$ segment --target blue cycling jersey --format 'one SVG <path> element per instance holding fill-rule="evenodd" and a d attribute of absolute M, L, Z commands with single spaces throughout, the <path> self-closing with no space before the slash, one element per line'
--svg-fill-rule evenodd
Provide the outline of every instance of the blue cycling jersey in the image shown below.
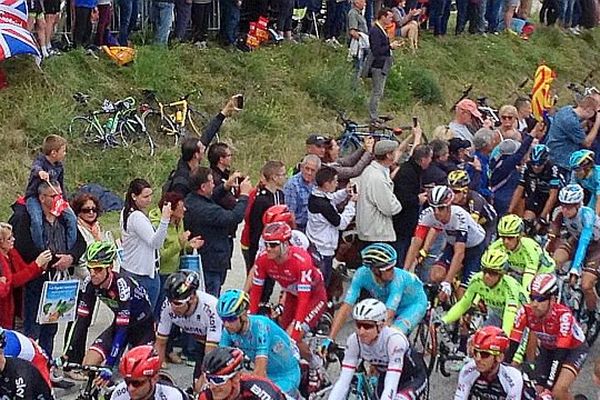
<path fill-rule="evenodd" d="M 243 333 L 230 333 L 227 329 L 223 330 L 219 346 L 231 346 L 240 348 L 252 361 L 257 357 L 264 357 L 268 358 L 267 375 L 282 391 L 294 396 L 300 383 L 299 353 L 295 344 L 284 330 L 272 320 L 266 317 L 258 315 L 248 315 L 249 326 Z"/>
<path fill-rule="evenodd" d="M 564 217 L 561 212 L 562 222 L 567 229 L 570 235 L 578 240 L 577 247 L 572 263 L 572 271 L 578 274 L 581 270 L 582 264 L 585 259 L 588 247 L 592 240 L 596 241 L 600 240 L 600 218 L 597 217 L 595 211 L 588 207 L 584 206 L 580 207 L 576 216 L 572 219 Z"/>
<path fill-rule="evenodd" d="M 575 173 L 573 171 L 571 178 L 571 183 L 576 183 L 580 185 L 585 189 L 591 193 L 590 199 L 587 206 L 595 210 L 596 204 L 596 199 L 600 194 L 600 165 L 595 165 L 586 178 L 581 179 L 576 177 Z"/>

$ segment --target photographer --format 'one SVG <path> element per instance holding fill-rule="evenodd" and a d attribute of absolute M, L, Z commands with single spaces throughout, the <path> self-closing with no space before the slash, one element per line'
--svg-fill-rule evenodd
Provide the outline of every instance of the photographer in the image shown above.
<path fill-rule="evenodd" d="M 469 189 L 476 190 L 479 188 L 481 179 L 481 172 L 482 168 L 481 163 L 477 157 L 472 156 L 472 145 L 470 141 L 458 138 L 454 138 L 449 141 L 449 157 L 447 163 L 447 171 L 450 172 L 454 170 L 461 169 L 466 170 L 469 174 L 471 182 L 469 185 Z"/>

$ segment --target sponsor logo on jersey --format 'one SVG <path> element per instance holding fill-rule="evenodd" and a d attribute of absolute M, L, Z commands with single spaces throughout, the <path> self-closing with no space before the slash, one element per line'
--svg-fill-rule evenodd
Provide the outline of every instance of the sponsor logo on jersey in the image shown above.
<path fill-rule="evenodd" d="M 271 400 L 272 396 L 270 395 L 264 390 L 254 383 L 250 388 L 250 392 L 252 393 L 260 399 L 263 400 Z"/>

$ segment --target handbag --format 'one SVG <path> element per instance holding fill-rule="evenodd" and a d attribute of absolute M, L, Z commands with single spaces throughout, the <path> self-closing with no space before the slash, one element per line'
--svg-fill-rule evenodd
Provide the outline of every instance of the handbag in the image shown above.
<path fill-rule="evenodd" d="M 190 270 L 196 272 L 199 276 L 199 282 L 200 280 L 199 289 L 205 292 L 205 284 L 203 271 L 202 260 L 200 255 L 195 248 L 191 254 L 182 254 L 180 257 L 180 261 L 179 270 Z"/>

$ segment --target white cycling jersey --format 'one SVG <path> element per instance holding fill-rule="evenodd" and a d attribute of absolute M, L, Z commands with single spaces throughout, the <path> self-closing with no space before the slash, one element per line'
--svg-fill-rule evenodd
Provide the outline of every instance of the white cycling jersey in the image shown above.
<path fill-rule="evenodd" d="M 477 400 L 481 399 L 492 400 L 521 400 L 523 393 L 523 378 L 521 372 L 517 369 L 511 366 L 505 364 L 501 364 L 497 375 L 494 379 L 490 381 L 481 376 L 476 367 L 474 360 L 470 360 L 461 370 L 455 395 L 454 400 Z"/>
<path fill-rule="evenodd" d="M 198 299 L 198 303 L 194 312 L 189 316 L 179 316 L 174 313 L 168 300 L 163 303 L 159 322 L 157 330 L 157 335 L 165 338 L 169 336 L 173 324 L 179 327 L 185 332 L 190 334 L 196 338 L 201 338 L 206 337 L 206 341 L 218 344 L 221 338 L 222 322 L 216 311 L 217 302 L 217 298 L 198 289 L 196 293 Z"/>
<path fill-rule="evenodd" d="M 342 371 L 329 396 L 329 400 L 339 400 L 346 399 L 350 386 L 353 375 L 361 360 L 367 361 L 370 365 L 375 367 L 379 371 L 385 374 L 384 388 L 380 399 L 393 399 L 396 393 L 404 364 L 404 357 L 406 352 L 409 351 L 409 344 L 408 340 L 404 334 L 397 330 L 389 327 L 384 327 L 381 331 L 374 343 L 368 345 L 360 342 L 356 333 L 349 336 L 347 340 L 345 354 L 342 364 Z"/>
<path fill-rule="evenodd" d="M 168 385 L 157 383 L 156 385 L 153 400 L 187 400 L 188 398 L 186 394 L 178 388 Z M 120 382 L 116 387 L 111 396 L 111 400 L 129 400 L 131 399 L 125 382 Z"/>
<path fill-rule="evenodd" d="M 448 245 L 453 245 L 457 242 L 465 242 L 467 248 L 475 247 L 482 243 L 485 238 L 485 231 L 482 226 L 475 222 L 470 214 L 461 207 L 456 205 L 451 205 L 451 216 L 448 223 L 444 224 L 435 218 L 433 208 L 429 207 L 422 211 L 419 217 L 418 225 L 433 228 L 439 231 L 445 231 Z"/>

